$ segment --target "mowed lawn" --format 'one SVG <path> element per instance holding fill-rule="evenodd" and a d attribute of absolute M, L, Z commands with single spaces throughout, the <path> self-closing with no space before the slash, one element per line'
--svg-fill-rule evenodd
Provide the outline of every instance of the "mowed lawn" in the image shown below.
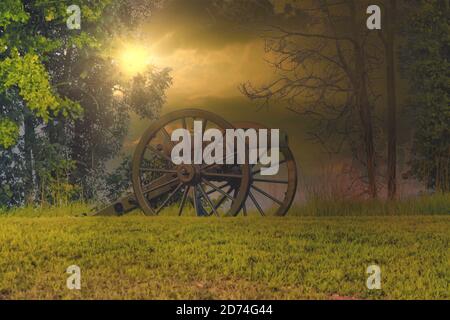
<path fill-rule="evenodd" d="M 84 217 L 19 217 L 14 216 L 0 217 L 0 299 L 230 299 L 389 299 L 450 298 L 450 267 L 449 258 L 450 216 L 368 217 L 293 217 L 279 218 L 241 217 L 236 218 L 146 217 L 137 215 L 114 218 Z M 81 269 L 81 291 L 69 291 L 66 286 L 66 267 L 77 264 Z M 366 268 L 373 264 L 380 265 L 382 289 L 369 291 L 366 287 Z"/>

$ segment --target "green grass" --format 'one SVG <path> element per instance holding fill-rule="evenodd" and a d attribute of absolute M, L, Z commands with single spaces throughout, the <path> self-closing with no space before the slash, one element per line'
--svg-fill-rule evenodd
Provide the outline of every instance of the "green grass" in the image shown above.
<path fill-rule="evenodd" d="M 27 218 L 36 217 L 71 217 L 80 216 L 83 214 L 91 212 L 93 210 L 94 206 L 88 204 L 75 202 L 75 203 L 68 205 L 64 206 L 36 207 L 26 207 L 9 209 L 9 210 L 0 208 L 0 218 L 9 217 L 23 217 Z"/>
<path fill-rule="evenodd" d="M 290 212 L 291 215 L 308 216 L 371 216 L 396 215 L 400 216 L 423 215 L 450 215 L 450 193 L 443 194 L 426 195 L 418 197 L 403 199 L 396 201 L 368 200 L 356 200 L 336 199 L 312 198 L 306 204 L 298 206 Z"/>
<path fill-rule="evenodd" d="M 319 217 L 336 216 L 394 216 L 437 215 L 450 215 L 450 193 L 442 194 L 436 194 L 404 199 L 396 201 L 368 200 L 353 200 L 326 198 L 313 197 L 305 204 L 293 206 L 288 215 L 291 216 L 315 216 Z M 9 210 L 0 208 L 0 216 L 29 217 L 55 217 L 76 216 L 86 212 L 88 214 L 94 211 L 94 206 L 82 203 L 75 203 L 62 207 L 35 207 L 17 208 Z M 178 208 L 172 208 L 164 211 L 164 215 L 178 216 Z M 187 212 L 182 215 L 195 215 L 191 208 L 185 208 Z M 254 214 L 258 215 L 255 209 Z"/>
<path fill-rule="evenodd" d="M 23 209 L 0 215 L 0 299 L 124 299 L 326 299 L 336 297 L 371 299 L 449 299 L 450 269 L 448 251 L 450 236 L 450 216 L 403 216 L 339 217 L 295 217 L 275 218 L 243 217 L 234 218 L 146 217 L 138 214 L 117 218 L 79 217 L 67 216 L 87 211 L 86 207 L 75 206 L 70 208 L 42 210 Z M 369 291 L 366 287 L 366 268 L 372 264 L 380 265 L 382 272 L 382 290 Z M 82 273 L 82 288 L 79 292 L 66 289 L 66 267 L 74 264 L 80 266 Z"/>

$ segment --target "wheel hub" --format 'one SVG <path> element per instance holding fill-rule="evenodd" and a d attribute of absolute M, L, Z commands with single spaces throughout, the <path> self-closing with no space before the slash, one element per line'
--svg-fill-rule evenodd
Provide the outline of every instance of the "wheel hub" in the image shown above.
<path fill-rule="evenodd" d="M 182 183 L 187 184 L 191 184 L 195 182 L 198 175 L 196 170 L 194 166 L 192 165 L 180 165 L 177 169 L 177 173 L 178 177 Z"/>

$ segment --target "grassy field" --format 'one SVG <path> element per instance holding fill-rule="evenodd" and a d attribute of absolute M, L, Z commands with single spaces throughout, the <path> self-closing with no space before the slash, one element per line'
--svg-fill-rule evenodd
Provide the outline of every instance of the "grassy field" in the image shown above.
<path fill-rule="evenodd" d="M 123 299 L 332 299 L 352 298 L 371 299 L 389 299 L 450 298 L 450 265 L 448 252 L 450 236 L 450 215 L 422 216 L 312 217 L 261 218 L 257 217 L 237 218 L 144 217 L 138 214 L 117 218 L 71 217 L 83 211 L 81 207 L 38 211 L 17 211 L 12 214 L 0 214 L 0 299 L 75 299 Z M 366 287 L 366 267 L 374 263 L 381 267 L 382 289 L 369 291 Z M 82 287 L 80 291 L 67 290 L 65 268 L 74 264 L 80 266 Z"/>

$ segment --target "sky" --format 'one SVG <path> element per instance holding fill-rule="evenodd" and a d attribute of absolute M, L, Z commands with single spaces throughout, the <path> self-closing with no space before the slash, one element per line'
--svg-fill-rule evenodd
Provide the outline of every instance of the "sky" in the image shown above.
<path fill-rule="evenodd" d="M 268 63 L 272 58 L 265 50 L 264 31 L 273 24 L 292 30 L 308 30 L 309 26 L 315 23 L 304 13 L 318 5 L 310 0 L 227 0 L 165 0 L 164 5 L 150 14 L 132 36 L 121 40 L 124 46 L 134 51 L 144 50 L 148 63 L 161 68 L 170 67 L 173 84 L 167 92 L 167 102 L 163 108 L 162 113 L 184 108 L 194 108 L 205 109 L 216 113 L 231 122 L 242 121 L 259 122 L 271 128 L 283 130 L 289 136 L 289 145 L 295 157 L 301 180 L 328 181 L 330 176 L 334 176 L 338 180 L 347 175 L 352 159 L 349 154 L 329 154 L 317 142 L 311 139 L 311 120 L 287 110 L 286 106 L 278 102 L 271 102 L 270 106 L 261 106 L 259 102 L 251 101 L 240 92 L 239 87 L 245 83 L 250 83 L 255 87 L 259 87 L 277 78 L 276 69 Z M 399 97 L 398 138 L 400 144 L 410 141 L 411 127 L 408 114 L 403 109 L 406 90 L 405 82 L 398 80 Z M 375 114 L 381 130 L 384 125 L 386 103 L 383 96 L 385 88 L 384 73 L 385 68 L 381 66 L 374 74 L 378 82 L 374 84 L 375 94 L 381 93 L 375 101 Z M 133 116 L 133 122 L 124 145 L 124 154 L 131 154 L 149 123 Z M 398 158 L 404 167 L 408 156 L 408 143 L 399 146 Z M 366 13 L 362 5 L 361 10 L 361 23 L 365 22 Z M 295 9 L 299 2 L 306 11 L 299 11 Z M 382 145 L 378 145 L 381 151 L 386 150 Z M 237 7 L 232 3 L 238 3 Z"/>
<path fill-rule="evenodd" d="M 324 156 L 320 148 L 310 141 L 307 134 L 307 120 L 276 104 L 261 108 L 259 103 L 251 101 L 240 92 L 239 85 L 249 82 L 257 86 L 265 84 L 275 76 L 275 69 L 268 64 L 264 48 L 265 43 L 261 36 L 264 28 L 271 23 L 293 23 L 283 14 L 284 3 L 279 2 L 274 5 L 269 1 L 257 0 L 254 4 L 247 0 L 243 0 L 244 8 L 239 8 L 239 19 L 234 13 L 236 9 L 229 7 L 225 1 L 195 0 L 169 0 L 164 6 L 153 13 L 139 30 L 134 40 L 127 39 L 128 45 L 132 47 L 144 46 L 148 52 L 150 63 L 159 67 L 168 67 L 172 69 L 173 84 L 167 93 L 167 103 L 163 109 L 163 113 L 182 108 L 196 108 L 205 109 L 216 113 L 229 121 L 253 121 L 286 131 L 290 137 L 293 150 L 298 162 L 309 171 L 318 168 L 317 159 Z M 148 125 L 145 121 L 135 119 L 124 149 L 132 149 Z"/>

